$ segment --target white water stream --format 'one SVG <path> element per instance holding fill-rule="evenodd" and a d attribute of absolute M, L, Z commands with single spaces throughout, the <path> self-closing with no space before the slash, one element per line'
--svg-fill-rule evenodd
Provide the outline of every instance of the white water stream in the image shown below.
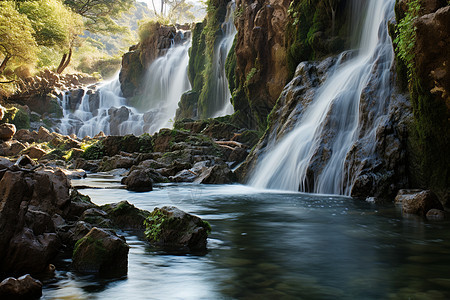
<path fill-rule="evenodd" d="M 393 60 L 392 44 L 388 32 L 387 23 L 394 13 L 394 0 L 369 0 L 358 53 L 354 58 L 337 64 L 334 74 L 330 75 L 318 92 L 312 104 L 306 110 L 294 129 L 274 145 L 268 146 L 266 152 L 258 164 L 249 183 L 253 186 L 274 189 L 307 191 L 311 184 L 307 178 L 308 168 L 322 143 L 327 143 L 329 155 L 323 158 L 326 162 L 320 173 L 314 175 L 312 192 L 326 194 L 342 194 L 349 195 L 354 181 L 352 178 L 345 178 L 346 157 L 354 144 L 359 139 L 367 137 L 375 143 L 375 133 L 377 126 L 385 116 L 385 102 L 389 100 L 390 90 L 390 73 Z M 376 81 L 376 92 L 369 95 L 376 103 L 377 107 L 369 117 L 372 129 L 361 131 L 362 124 L 360 112 L 360 106 L 361 96 L 367 85 Z M 334 133 L 330 137 L 330 128 Z"/>
<path fill-rule="evenodd" d="M 213 69 L 214 73 L 217 78 L 217 82 L 213 85 L 214 89 L 213 93 L 214 97 L 208 104 L 212 109 L 208 110 L 213 112 L 210 117 L 217 117 L 232 114 L 234 111 L 231 101 L 231 95 L 225 69 L 225 65 L 227 57 L 232 47 L 235 36 L 237 32 L 234 22 L 234 15 L 236 7 L 235 1 L 232 0 L 228 3 L 226 16 L 222 26 L 223 37 L 215 50 L 213 65 Z"/>

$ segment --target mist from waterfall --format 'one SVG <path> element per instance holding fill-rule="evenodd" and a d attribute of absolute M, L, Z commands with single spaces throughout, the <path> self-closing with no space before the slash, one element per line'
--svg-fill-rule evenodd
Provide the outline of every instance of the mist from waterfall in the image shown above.
<path fill-rule="evenodd" d="M 215 50 L 213 61 L 213 70 L 214 74 L 213 78 L 217 78 L 217 82 L 213 86 L 213 99 L 208 99 L 208 104 L 212 113 L 209 117 L 217 117 L 232 114 L 234 111 L 231 101 L 231 94 L 228 81 L 226 76 L 225 65 L 227 57 L 232 47 L 237 30 L 234 24 L 234 15 L 236 7 L 235 0 L 231 0 L 227 6 L 227 11 L 225 19 L 221 27 L 222 27 L 223 37 L 218 44 Z"/>
<path fill-rule="evenodd" d="M 393 16 L 395 0 L 370 0 L 367 6 L 366 17 L 361 35 L 358 54 L 350 59 L 344 59 L 342 54 L 333 72 L 323 84 L 317 93 L 314 101 L 306 109 L 292 131 L 287 134 L 280 140 L 268 145 L 257 165 L 249 182 L 253 186 L 266 188 L 310 192 L 325 194 L 339 194 L 350 195 L 351 190 L 354 179 L 346 167 L 346 158 L 356 141 L 363 138 L 369 140 L 374 144 L 377 126 L 385 116 L 385 107 L 390 95 L 391 69 L 393 61 L 393 54 L 392 45 L 388 32 L 387 23 Z M 370 95 L 370 99 L 375 102 L 376 107 L 372 110 L 372 114 L 368 116 L 371 128 L 362 130 L 363 123 L 360 113 L 360 106 L 361 96 L 370 84 L 375 81 L 377 86 L 376 91 Z M 327 148 L 320 157 L 323 164 L 321 170 L 311 175 L 310 165 L 319 152 L 320 147 L 326 144 Z"/>

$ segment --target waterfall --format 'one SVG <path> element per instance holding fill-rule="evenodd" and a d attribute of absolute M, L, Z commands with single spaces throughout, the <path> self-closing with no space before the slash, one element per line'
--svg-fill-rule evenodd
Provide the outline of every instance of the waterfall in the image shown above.
<path fill-rule="evenodd" d="M 182 94 L 191 88 L 187 73 L 189 58 L 188 50 L 192 46 L 190 41 L 178 46 L 172 46 L 164 56 L 160 57 L 153 61 L 147 70 L 145 78 L 145 86 L 143 95 L 135 106 L 142 111 L 146 111 L 144 118 L 149 127 L 146 128 L 146 132 L 153 133 L 164 127 L 171 127 L 178 107 L 178 102 L 180 101 Z"/>
<path fill-rule="evenodd" d="M 232 114 L 234 110 L 230 100 L 231 96 L 225 70 L 225 65 L 228 54 L 232 47 L 235 36 L 237 32 L 234 22 L 234 14 L 236 6 L 235 0 L 232 0 L 228 3 L 226 16 L 222 26 L 223 37 L 218 44 L 215 50 L 213 61 L 213 70 L 214 74 L 213 78 L 217 78 L 217 82 L 213 86 L 214 90 L 212 94 L 214 98 L 209 100 L 210 110 L 212 113 L 211 117 L 217 117 Z"/>
<path fill-rule="evenodd" d="M 350 195 L 354 178 L 346 166 L 346 159 L 356 142 L 363 139 L 371 142 L 367 155 L 374 151 L 376 128 L 385 117 L 387 104 L 390 94 L 390 74 L 393 61 L 393 52 L 386 22 L 393 17 L 395 0 L 370 0 L 367 6 L 366 17 L 360 40 L 358 53 L 352 59 L 343 59 L 343 54 L 338 61 L 334 71 L 323 84 L 318 91 L 313 102 L 308 106 L 292 131 L 287 134 L 280 140 L 267 147 L 255 169 L 249 183 L 254 186 L 273 189 L 296 190 L 327 194 L 339 194 Z M 362 94 L 366 101 L 371 101 L 372 110 L 363 119 Z M 319 159 L 321 166 L 318 171 L 311 171 L 311 165 L 314 159 Z M 376 85 L 375 92 L 367 94 L 370 85 Z"/>
<path fill-rule="evenodd" d="M 63 117 L 58 131 L 63 134 L 75 134 L 80 137 L 89 136 L 94 136 L 102 131 L 108 135 L 117 135 L 132 134 L 139 135 L 143 133 L 142 121 L 143 115 L 137 112 L 135 108 L 127 106 L 125 98 L 121 97 L 121 91 L 119 79 L 119 73 L 117 73 L 111 81 L 106 81 L 99 86 L 97 93 L 93 93 L 85 89 L 80 103 L 73 108 L 71 103 L 71 96 L 69 91 L 65 92 L 62 97 L 61 104 L 63 111 Z"/>
<path fill-rule="evenodd" d="M 171 127 L 181 95 L 190 88 L 187 72 L 188 60 L 188 50 L 191 44 L 190 40 L 179 46 L 172 45 L 164 56 L 158 58 L 152 62 L 148 69 L 144 80 L 145 86 L 143 95 L 129 102 L 122 95 L 119 79 L 119 72 L 112 80 L 99 85 L 97 93 L 85 89 L 80 104 L 71 103 L 71 92 L 68 91 L 62 94 L 61 105 L 64 111 L 58 131 L 63 134 L 75 134 L 80 137 L 89 136 L 94 136 L 102 131 L 107 135 L 122 135 L 129 134 L 140 135 L 146 132 L 153 133 L 164 127 Z"/>

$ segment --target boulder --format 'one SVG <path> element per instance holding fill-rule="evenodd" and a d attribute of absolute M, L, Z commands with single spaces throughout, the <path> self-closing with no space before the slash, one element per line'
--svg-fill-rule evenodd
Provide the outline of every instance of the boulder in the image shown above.
<path fill-rule="evenodd" d="M 215 165 L 206 169 L 201 174 L 195 181 L 196 183 L 213 184 L 229 184 L 236 181 L 235 177 L 233 173 L 226 164 L 222 164 L 218 165 Z"/>
<path fill-rule="evenodd" d="M 43 157 L 47 152 L 39 147 L 35 146 L 32 146 L 22 152 L 30 157 L 30 158 L 35 159 L 39 159 Z"/>
<path fill-rule="evenodd" d="M 126 242 L 124 237 L 121 237 L 111 231 L 101 229 L 93 227 L 86 236 L 77 241 L 73 252 L 72 263 L 73 269 L 81 273 L 96 274 L 105 277 L 112 277 L 127 275 L 128 255 L 129 247 Z"/>
<path fill-rule="evenodd" d="M 133 205 L 126 201 L 120 201 L 122 202 L 112 204 L 108 204 L 101 206 L 101 209 L 105 211 L 108 215 L 108 216 L 112 221 L 115 226 L 123 230 L 145 230 L 144 221 L 150 213 L 147 211 L 138 209 Z"/>
<path fill-rule="evenodd" d="M 449 219 L 450 217 L 449 213 L 446 212 L 442 210 L 436 209 L 430 209 L 426 214 L 426 219 L 430 221 L 443 221 Z"/>
<path fill-rule="evenodd" d="M 24 129 L 20 129 L 15 133 L 14 138 L 19 141 L 23 143 L 34 143 L 37 139 L 37 137 L 38 133 L 34 131 L 32 132 L 31 132 L 28 130 Z"/>
<path fill-rule="evenodd" d="M 432 209 L 436 209 L 443 210 L 443 207 L 434 193 L 428 190 L 417 193 L 409 194 L 404 196 L 402 202 L 402 207 L 403 213 L 410 214 L 414 214 L 422 216 L 426 216 L 427 212 Z"/>
<path fill-rule="evenodd" d="M 12 138 L 16 132 L 16 128 L 14 124 L 4 123 L 5 124 L 0 124 L 0 140 L 2 140 L 4 141 L 12 139 Z"/>
<path fill-rule="evenodd" d="M 9 140 L 11 141 L 6 141 L 1 144 L 0 145 L 0 155 L 5 156 L 16 156 L 20 154 L 26 147 L 25 145 L 16 140 Z"/>
<path fill-rule="evenodd" d="M 108 216 L 106 212 L 98 208 L 94 207 L 85 210 L 79 219 L 81 221 L 83 221 L 97 227 L 107 228 L 111 227 L 111 220 L 108 219 Z"/>
<path fill-rule="evenodd" d="M 113 157 L 109 157 L 105 156 L 99 165 L 98 171 L 102 172 L 106 172 L 114 169 L 123 168 L 128 169 L 132 167 L 135 163 L 135 159 L 132 157 L 125 156 L 119 155 L 114 155 Z"/>
<path fill-rule="evenodd" d="M 10 277 L 3 280 L 0 284 L 0 298 L 5 300 L 10 299 L 39 299 L 42 295 L 42 284 L 40 281 L 33 278 L 28 274 L 27 274 L 16 279 L 17 278 Z"/>
<path fill-rule="evenodd" d="M 153 190 L 152 186 L 153 186 L 152 174 L 151 170 L 139 169 L 135 169 L 137 170 L 132 171 L 128 176 L 123 178 L 121 183 L 126 185 L 127 190 L 139 192 L 146 192 L 151 191 Z"/>
<path fill-rule="evenodd" d="M 11 167 L 14 163 L 9 160 L 9 159 L 2 157 L 0 157 L 0 170 L 3 169 Z"/>
<path fill-rule="evenodd" d="M 58 253 L 60 246 L 60 241 L 55 232 L 55 227 L 51 216 L 56 215 L 65 216 L 65 211 L 70 203 L 69 192 L 70 185 L 65 175 L 59 170 L 46 169 L 32 172 L 13 171 L 6 171 L 0 181 L 0 225 L 0 272 L 10 272 L 37 273 L 46 269 L 50 261 Z"/>
<path fill-rule="evenodd" d="M 211 228 L 209 224 L 198 217 L 187 213 L 173 206 L 165 206 L 161 208 L 155 208 L 146 221 L 146 236 L 150 243 L 168 250 L 179 250 L 189 252 L 203 251 L 206 250 L 207 237 L 211 230 Z"/>
<path fill-rule="evenodd" d="M 53 138 L 53 137 L 49 131 L 49 130 L 44 127 L 41 126 L 38 131 L 37 136 L 37 140 L 40 142 L 48 142 L 52 140 Z"/>

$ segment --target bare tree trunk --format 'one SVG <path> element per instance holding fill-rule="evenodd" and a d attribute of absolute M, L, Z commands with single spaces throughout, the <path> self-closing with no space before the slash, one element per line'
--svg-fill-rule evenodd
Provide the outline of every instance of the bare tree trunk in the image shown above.
<path fill-rule="evenodd" d="M 336 35 L 335 34 L 335 21 L 336 13 L 336 9 L 331 8 L 332 20 L 332 36 Z"/>
<path fill-rule="evenodd" d="M 164 14 L 163 7 L 164 9 L 164 0 L 161 0 L 161 16 L 165 15 Z"/>
<path fill-rule="evenodd" d="M 11 56 L 10 55 L 6 55 L 6 56 L 0 66 L 0 74 L 2 74 L 5 69 L 8 62 L 11 58 Z"/>
<path fill-rule="evenodd" d="M 152 3 L 154 11 L 156 16 L 158 16 L 158 13 L 155 6 L 154 1 L 155 0 L 152 0 Z"/>
<path fill-rule="evenodd" d="M 71 60 L 72 52 L 72 48 L 70 48 L 68 54 L 64 54 L 58 67 L 56 71 L 59 75 L 60 74 L 66 69 L 69 64 Z"/>

